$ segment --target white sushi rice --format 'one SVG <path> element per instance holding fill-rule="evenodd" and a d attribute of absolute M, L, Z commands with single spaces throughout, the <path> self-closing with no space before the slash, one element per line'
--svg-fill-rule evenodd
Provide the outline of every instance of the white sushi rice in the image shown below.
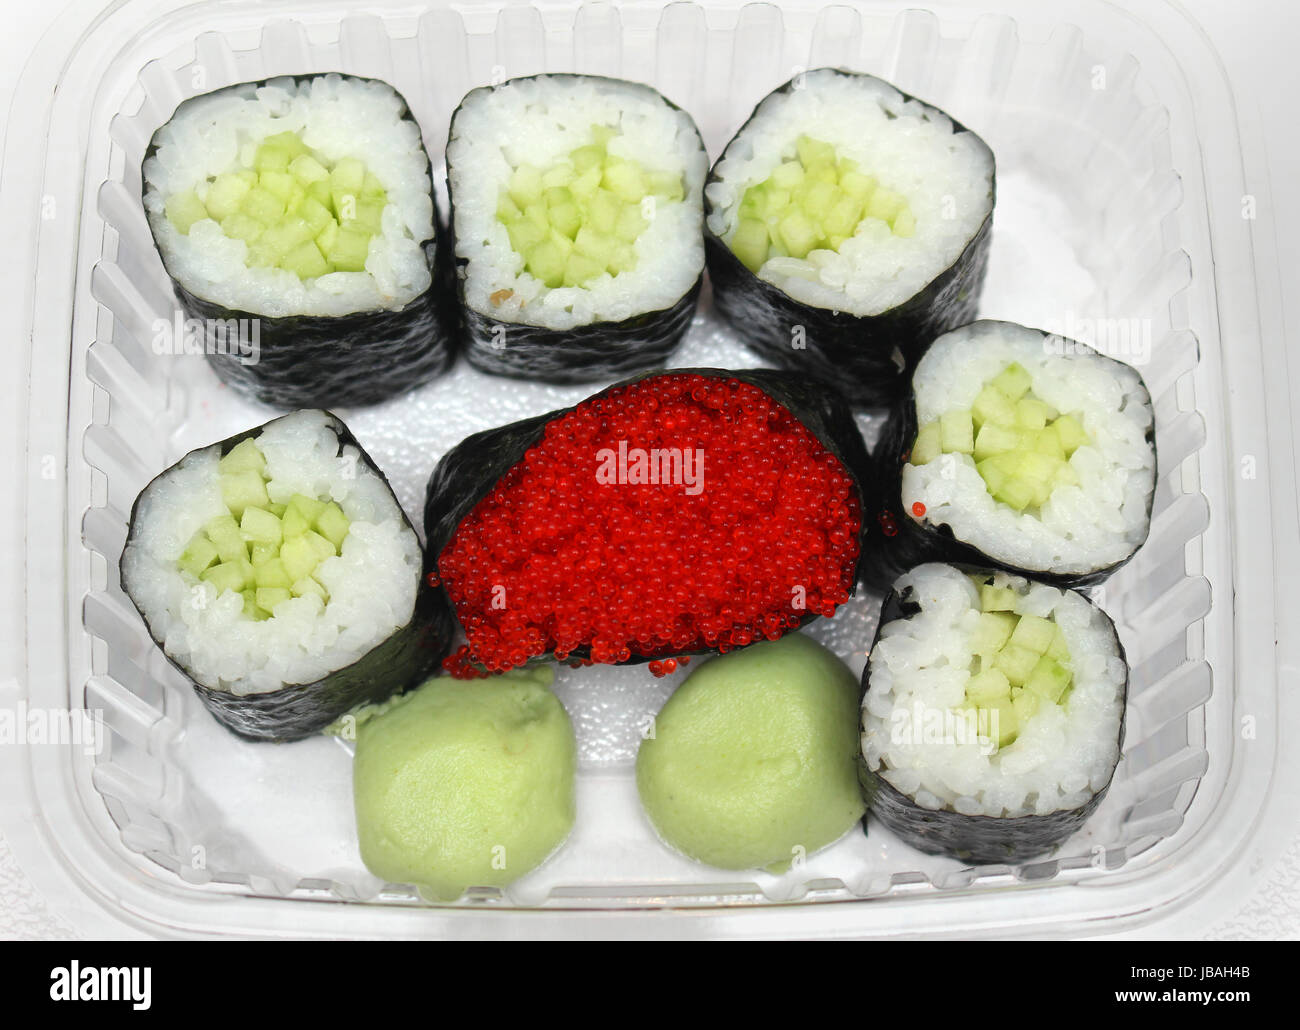
<path fill-rule="evenodd" d="M 904 303 L 954 263 L 993 210 L 993 153 L 973 132 L 954 132 L 952 121 L 943 112 L 903 95 L 887 83 L 867 75 L 846 75 L 827 68 L 805 73 L 793 88 L 769 95 L 725 152 L 706 191 L 710 203 L 709 230 L 729 243 L 737 226 L 740 203 L 748 187 L 767 180 L 778 165 L 795 157 L 797 140 L 802 134 L 834 146 L 839 157 L 856 161 L 861 171 L 905 197 L 917 223 L 914 236 L 896 237 L 882 220 L 867 217 L 837 251 L 814 250 L 805 258 L 771 256 L 757 274 L 799 302 L 861 317 L 879 314 Z"/>
<path fill-rule="evenodd" d="M 951 565 L 929 564 L 916 567 L 895 581 L 894 589 L 922 608 L 917 614 L 886 624 L 869 658 L 870 682 L 863 706 L 862 752 L 869 767 L 925 809 L 950 809 L 964 814 L 1015 817 L 1078 808 L 1108 784 L 1119 757 L 1119 737 L 1127 669 L 1117 652 L 1110 622 L 1079 594 L 1000 573 L 994 584 L 1012 587 L 1019 596 L 1015 612 L 1055 619 L 1069 650 L 1074 683 L 1065 706 L 1043 705 L 1010 745 L 995 750 L 951 719 L 952 732 L 935 732 L 950 709 L 962 703 L 972 661 L 971 636 L 980 612 L 978 593 L 969 577 Z"/>
<path fill-rule="evenodd" d="M 709 164 L 692 119 L 648 87 L 629 82 L 585 76 L 559 75 L 520 79 L 470 92 L 453 118 L 447 152 L 457 256 L 462 261 L 466 305 L 497 320 L 563 330 L 600 321 L 620 321 L 670 307 L 692 288 L 704 267 L 702 191 Z M 523 257 L 513 249 L 506 228 L 496 216 L 501 194 L 516 167 L 526 164 L 547 168 L 591 141 L 592 125 L 614 126 L 620 132 L 609 141 L 608 153 L 638 162 L 646 170 L 673 172 L 684 176 L 685 198 L 677 202 L 656 201 L 649 225 L 635 241 L 636 266 L 615 276 L 605 273 L 582 287 L 548 287 L 525 270 Z"/>
<path fill-rule="evenodd" d="M 400 308 L 430 288 L 431 275 L 421 244 L 434 238 L 433 204 L 427 159 L 417 125 L 403 116 L 404 101 L 385 83 L 329 74 L 297 82 L 290 78 L 271 79 L 266 85 L 241 84 L 186 101 L 155 136 L 156 152 L 144 163 L 144 207 L 169 274 L 191 293 L 231 309 L 271 317 L 303 314 L 337 316 L 360 311 Z M 213 219 L 199 220 L 185 236 L 165 217 L 166 198 L 191 188 L 204 200 L 211 176 L 250 167 L 261 140 L 286 131 L 298 133 L 305 144 L 332 162 L 348 157 L 359 159 L 384 185 L 388 202 L 382 214 L 382 232 L 371 239 L 364 272 L 335 272 L 305 281 L 286 269 L 246 266 L 247 243 L 226 237 Z"/>
<path fill-rule="evenodd" d="M 1080 418 L 1090 442 L 1079 447 L 1069 459 L 1079 485 L 1057 485 L 1041 509 L 1020 512 L 994 499 L 970 455 L 946 454 L 921 466 L 903 465 L 901 490 L 902 508 L 911 518 L 914 504 L 923 504 L 925 521 L 950 526 L 955 537 L 1008 565 L 1057 573 L 1085 573 L 1128 559 L 1146 537 L 1155 478 L 1155 452 L 1146 437 L 1154 422 L 1149 396 L 1138 372 L 1123 363 L 1092 353 L 1071 353 L 1062 338 L 1010 323 L 981 320 L 936 339 L 919 363 L 913 378 L 918 428 L 952 410 L 969 410 L 982 387 L 1014 360 L 1024 367 L 1032 379 L 1031 392 L 1052 407 Z"/>
<path fill-rule="evenodd" d="M 139 499 L 132 536 L 120 562 L 123 580 L 163 649 L 203 685 L 242 696 L 276 690 L 287 684 L 313 682 L 356 661 L 409 622 L 413 611 L 422 561 L 419 543 L 387 485 L 362 459 L 356 446 L 340 447 L 333 420 L 322 411 L 306 410 L 270 422 L 255 439 L 267 461 L 268 493 L 273 502 L 286 503 L 294 493 L 336 499 L 351 523 L 339 555 L 323 560 L 315 574 L 330 594 L 327 604 L 312 596 L 290 598 L 277 605 L 272 618 L 256 622 L 243 615 L 243 597 L 229 590 L 222 593 L 178 569 L 177 561 L 195 533 L 216 516 L 230 513 L 221 498 L 218 465 L 221 449 L 216 445 L 190 453 L 173 471 L 150 484 Z"/>

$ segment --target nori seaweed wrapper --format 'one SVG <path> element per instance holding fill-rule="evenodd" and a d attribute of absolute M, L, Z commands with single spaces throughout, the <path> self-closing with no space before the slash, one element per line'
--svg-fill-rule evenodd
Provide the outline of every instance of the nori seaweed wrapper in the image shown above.
<path fill-rule="evenodd" d="M 693 284 L 670 307 L 641 313 L 620 321 L 602 321 L 565 329 L 551 329 L 524 322 L 501 320 L 471 307 L 465 295 L 463 267 L 469 260 L 456 257 L 456 290 L 459 301 L 462 342 L 467 360 L 478 369 L 491 374 L 562 384 L 598 382 L 664 366 L 691 324 L 703 280 L 704 262 Z M 513 79 L 503 85 L 527 80 L 577 78 L 634 85 L 655 96 L 675 111 L 683 110 L 646 85 L 592 75 L 548 74 Z M 452 248 L 456 253 L 455 168 L 448 158 L 448 186 Z M 457 137 L 457 119 L 464 106 L 464 99 L 453 115 L 448 144 Z M 706 150 L 697 127 L 694 132 L 701 152 Z M 498 88 L 488 86 L 471 91 L 466 98 L 482 90 Z"/>
<path fill-rule="evenodd" d="M 922 807 L 869 767 L 860 748 L 857 761 L 859 780 L 868 809 L 864 820 L 877 819 L 907 844 L 925 853 L 946 855 L 972 864 L 1019 863 L 1046 855 L 1077 831 L 1097 808 L 1113 781 L 1114 767 L 1105 785 L 1080 806 L 1043 815 L 1000 817 L 984 815 L 965 815 L 949 809 L 935 810 Z M 872 647 L 873 653 L 887 624 L 910 617 L 920 610 L 919 605 L 891 589 L 884 599 Z M 1106 619 L 1114 642 L 1115 654 L 1126 664 L 1118 736 L 1119 753 L 1122 753 L 1128 688 L 1128 667 L 1125 652 L 1111 619 L 1085 596 L 1085 600 Z M 860 706 L 870 689 L 871 664 L 869 659 L 862 674 Z M 995 570 L 965 566 L 962 570 L 968 573 L 991 572 Z"/>
<path fill-rule="evenodd" d="M 1146 533 L 1124 559 L 1085 571 L 1070 573 L 1020 567 L 992 556 L 956 538 L 950 525 L 931 522 L 927 517 L 916 518 L 901 504 L 902 473 L 919 430 L 914 392 L 910 375 L 908 393 L 895 403 L 872 452 L 871 482 L 877 505 L 863 519 L 872 523 L 874 532 L 864 539 L 864 548 L 871 552 L 863 567 L 873 588 L 883 591 L 903 571 L 927 562 L 961 563 L 995 568 L 1061 587 L 1078 588 L 1099 584 L 1132 559 L 1145 541 Z M 1064 348 L 1075 353 L 1099 356 L 1135 372 L 1130 366 L 1098 353 L 1081 342 L 1061 338 Z M 1156 459 L 1154 417 L 1145 437 Z M 1145 527 L 1149 530 L 1154 492 L 1154 486 L 1147 498 Z M 1147 409 L 1151 409 L 1150 396 L 1138 375 Z"/>
<path fill-rule="evenodd" d="M 426 572 L 436 575 L 438 558 L 464 518 L 493 490 L 499 481 L 540 440 L 547 425 L 575 409 L 567 407 L 471 435 L 444 456 L 434 470 L 427 485 L 424 514 Z M 735 379 L 757 387 L 785 407 L 839 460 L 856 484 L 860 503 L 867 504 L 867 493 L 863 486 L 870 473 L 870 460 L 855 420 L 841 396 L 808 377 L 767 369 L 674 368 L 648 371 L 620 381 L 586 399 L 585 403 L 626 385 L 661 375 L 697 375 L 726 380 Z M 589 656 L 586 645 L 571 652 L 573 661 Z M 640 664 L 654 659 L 635 655 L 624 664 Z M 809 612 L 800 625 L 820 617 Z M 859 552 L 858 574 L 860 578 L 863 552 Z M 708 648 L 689 653 L 710 653 Z M 864 507 L 863 533 L 867 529 Z"/>
<path fill-rule="evenodd" d="M 450 251 L 440 230 L 437 199 L 431 185 L 435 239 L 420 241 L 432 280 L 425 291 L 398 309 L 379 308 L 340 315 L 291 315 L 274 317 L 228 307 L 196 295 L 167 271 L 184 316 L 203 322 L 205 356 L 217 377 L 239 393 L 271 406 L 290 408 L 327 406 L 350 407 L 379 403 L 432 379 L 448 369 L 455 358 L 455 314 L 450 298 Z M 402 119 L 416 124 L 406 100 L 386 83 L 365 77 L 341 75 L 345 79 L 380 82 L 403 102 Z M 314 74 L 259 80 L 255 86 L 288 78 L 298 83 L 323 76 Z M 157 150 L 157 132 L 144 154 L 147 162 Z M 425 151 L 425 171 L 432 185 L 431 164 Z M 149 189 L 142 173 L 142 195 Z M 158 248 L 165 267 L 168 257 Z"/>
<path fill-rule="evenodd" d="M 768 99 L 764 98 L 722 153 L 711 171 L 705 191 L 705 236 L 707 260 L 715 308 L 755 352 L 779 366 L 804 372 L 838 388 L 856 407 L 889 406 L 906 387 L 908 375 L 932 339 L 975 318 L 988 260 L 997 177 L 991 180 L 989 212 L 955 261 L 905 302 L 877 315 L 859 316 L 801 303 L 749 270 L 708 224 L 713 210 L 707 185 L 720 181 L 717 170 Z M 807 72 L 777 88 L 769 97 L 793 91 L 811 72 Z M 839 69 L 819 69 L 844 76 L 875 78 Z M 972 132 L 945 113 L 957 134 Z M 934 112 L 938 109 L 899 90 L 905 101 L 916 101 Z M 803 339 L 796 342 L 795 327 L 802 327 Z"/>
<path fill-rule="evenodd" d="M 429 587 L 422 572 L 410 620 L 355 662 L 311 683 L 287 685 L 277 690 L 241 695 L 198 683 L 183 663 L 164 651 L 167 661 L 189 678 L 198 696 L 216 719 L 241 738 L 252 741 L 293 741 L 315 734 L 358 705 L 378 702 L 420 683 L 433 674 L 448 651 L 453 631 L 453 617 L 444 593 Z M 392 495 L 392 489 L 386 477 L 341 419 L 326 411 L 338 438 L 340 454 L 345 446 L 356 447 L 360 461 L 376 475 Z M 179 461 L 153 479 L 134 502 L 128 525 L 127 547 L 136 538 L 140 500 L 151 485 L 175 471 Z M 121 584 L 160 650 L 164 645 L 135 600 L 125 568 L 120 570 Z M 219 445 L 223 456 L 244 440 L 258 436 L 269 422 L 224 439 Z M 415 533 L 414 526 L 398 504 L 404 523 Z"/>

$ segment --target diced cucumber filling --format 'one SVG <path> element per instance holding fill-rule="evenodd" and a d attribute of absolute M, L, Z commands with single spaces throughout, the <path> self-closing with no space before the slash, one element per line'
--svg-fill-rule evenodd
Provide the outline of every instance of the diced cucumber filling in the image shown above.
<path fill-rule="evenodd" d="M 1027 722 L 1046 705 L 1065 706 L 1072 686 L 1071 658 L 1062 631 L 1053 620 L 1037 616 L 1015 614 L 1016 591 L 1008 587 L 996 586 L 988 576 L 971 576 L 980 597 L 980 615 L 971 637 L 971 650 L 975 655 L 961 708 L 976 713 L 979 732 L 992 738 L 1000 749 L 1014 742 Z"/>
<path fill-rule="evenodd" d="M 784 160 L 765 181 L 747 187 L 739 208 L 737 224 L 729 244 L 733 252 L 754 273 L 772 256 L 790 256 L 802 259 L 815 250 L 838 251 L 841 244 L 855 234 L 860 224 L 869 217 L 884 222 L 897 237 L 914 236 L 916 221 L 904 196 L 880 185 L 875 178 L 860 171 L 855 161 L 838 157 L 833 146 L 802 134 Z"/>
<path fill-rule="evenodd" d="M 295 493 L 286 504 L 269 501 L 265 457 L 252 439 L 246 439 L 230 450 L 219 462 L 219 479 L 223 499 L 230 513 L 216 517 L 192 537 L 177 563 L 181 570 L 198 580 L 211 583 L 219 594 L 229 591 L 242 595 L 245 615 L 255 621 L 273 617 L 275 606 L 291 597 L 316 596 L 325 604 L 329 599 L 328 591 L 315 575 L 324 559 L 340 554 L 351 525 L 338 503 Z"/>
<path fill-rule="evenodd" d="M 307 147 L 296 133 L 284 132 L 264 138 L 255 151 L 252 169 L 241 168 L 209 177 L 196 189 L 173 194 L 164 204 L 166 216 L 186 236 L 195 222 L 211 217 L 227 237 L 244 241 L 248 246 L 246 264 L 250 267 L 283 267 L 305 281 L 337 271 L 364 271 L 371 239 L 382 231 L 382 214 L 388 200 L 384 186 L 358 159 L 349 157 L 332 162 Z"/>
<path fill-rule="evenodd" d="M 545 170 L 525 163 L 515 169 L 500 196 L 497 217 L 507 230 L 512 247 L 525 261 L 525 269 L 549 288 L 585 286 L 602 275 L 629 271 L 636 266 L 635 242 L 648 225 L 654 209 L 645 203 L 647 198 L 665 202 L 681 201 L 685 195 L 682 177 L 676 173 L 646 169 L 637 162 L 608 153 L 608 142 L 616 133 L 607 126 L 592 126 L 593 143 L 574 149 L 570 154 Z"/>
<path fill-rule="evenodd" d="M 1058 485 L 1079 483 L 1069 459 L 1079 447 L 1090 442 L 1078 416 L 1058 411 L 1032 394 L 1030 376 L 1023 367 L 1014 361 L 984 385 L 970 410 L 949 411 L 920 428 L 911 452 L 910 463 L 921 466 L 946 453 L 970 454 L 993 499 L 1019 511 L 1034 510 L 1044 505 Z"/>

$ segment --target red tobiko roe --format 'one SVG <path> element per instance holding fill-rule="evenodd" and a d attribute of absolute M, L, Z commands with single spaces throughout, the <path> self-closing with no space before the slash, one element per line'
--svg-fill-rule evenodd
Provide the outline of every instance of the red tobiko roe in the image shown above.
<path fill-rule="evenodd" d="M 438 558 L 437 570 L 466 633 L 467 644 L 443 663 L 452 675 L 465 677 L 505 671 L 543 654 L 584 664 L 626 662 L 634 657 L 659 659 L 699 650 L 727 651 L 760 639 L 777 639 L 811 613 L 829 616 L 850 597 L 860 546 L 861 511 L 854 481 L 841 462 L 789 411 L 757 387 L 739 380 L 673 373 L 650 377 L 590 399 L 546 425 L 541 438 L 461 522 Z"/>

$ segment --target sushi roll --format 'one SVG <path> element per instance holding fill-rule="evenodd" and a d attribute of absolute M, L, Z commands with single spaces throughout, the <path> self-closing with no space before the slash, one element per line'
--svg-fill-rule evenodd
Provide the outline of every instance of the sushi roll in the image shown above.
<path fill-rule="evenodd" d="M 384 400 L 441 373 L 452 360 L 446 262 L 436 260 L 436 214 L 429 163 L 419 129 L 402 97 L 387 84 L 374 80 L 329 74 L 240 84 L 185 101 L 152 138 L 143 167 L 143 202 L 150 228 L 186 319 L 203 326 L 203 350 L 214 372 L 228 385 L 266 404 L 284 407 L 368 405 Z"/>
<path fill-rule="evenodd" d="M 916 567 L 899 578 L 886 598 L 862 683 L 860 777 L 870 815 L 914 847 L 975 863 L 1021 862 L 1049 852 L 1082 826 L 1106 794 L 1121 754 L 1128 675 L 1124 652 L 1111 619 L 1080 593 L 998 571 L 933 563 Z"/>
<path fill-rule="evenodd" d="M 322 410 L 301 410 L 191 453 L 150 482 L 134 503 L 120 569 L 121 585 L 168 659 L 188 677 L 211 714 L 238 735 L 251 740 L 294 740 L 318 731 L 357 705 L 380 701 L 427 676 L 445 654 L 450 637 L 451 615 L 440 595 L 423 583 L 420 541 L 382 474 L 340 419 Z"/>
<path fill-rule="evenodd" d="M 485 372 L 562 383 L 608 380 L 664 364 L 691 322 L 703 274 L 702 189 L 708 161 L 701 136 L 691 117 L 646 85 L 595 76 L 551 73 L 471 90 L 454 114 L 446 153 L 457 280 L 467 359 Z"/>
<path fill-rule="evenodd" d="M 925 342 L 974 318 L 986 267 L 994 201 L 994 157 L 982 139 L 940 111 L 871 76 L 832 69 L 808 71 L 768 95 L 727 146 L 709 175 L 705 191 L 708 265 L 716 308 L 754 350 L 779 366 L 799 370 L 841 389 L 856 406 L 886 406 L 898 396 Z"/>
<path fill-rule="evenodd" d="M 1066 586 L 1085 586 L 1105 579 L 1132 557 L 1148 536 L 1156 475 L 1154 416 L 1149 392 L 1137 370 L 1075 341 L 1012 323 L 982 320 L 944 335 L 933 343 L 914 371 L 908 396 L 897 403 L 881 433 L 875 456 L 877 489 L 880 500 L 871 569 L 879 582 L 924 561 L 963 561 L 999 567 Z"/>
<path fill-rule="evenodd" d="M 442 582 L 468 639 L 444 665 L 456 676 L 500 672 L 549 655 L 561 661 L 613 664 L 651 662 L 651 672 L 672 671 L 678 655 L 729 650 L 762 639 L 773 639 L 819 615 L 829 616 L 854 593 L 860 549 L 862 486 L 868 457 L 854 420 L 842 401 L 807 378 L 766 370 L 731 371 L 705 368 L 654 372 L 616 384 L 575 406 L 471 436 L 445 455 L 431 476 L 426 496 L 425 525 L 430 572 Z"/>

